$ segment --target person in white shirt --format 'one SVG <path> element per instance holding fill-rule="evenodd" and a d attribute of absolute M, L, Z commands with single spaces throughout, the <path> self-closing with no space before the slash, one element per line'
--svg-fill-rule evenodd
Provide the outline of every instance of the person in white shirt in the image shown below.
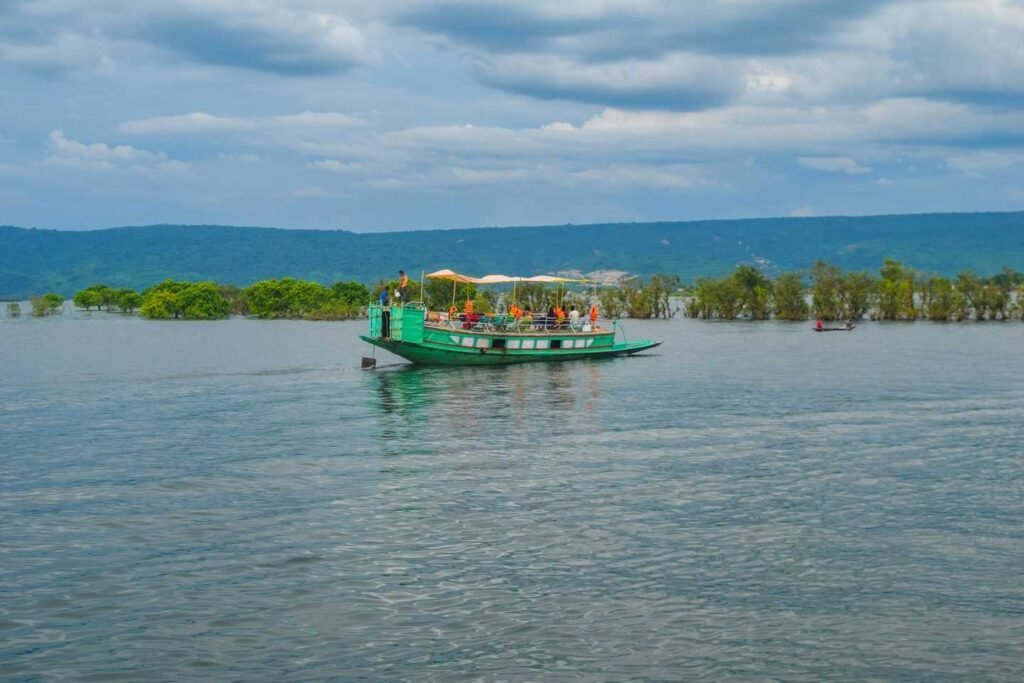
<path fill-rule="evenodd" d="M 568 316 L 569 318 L 570 326 L 573 328 L 578 328 L 580 321 L 580 314 L 576 307 L 572 306 Z"/>

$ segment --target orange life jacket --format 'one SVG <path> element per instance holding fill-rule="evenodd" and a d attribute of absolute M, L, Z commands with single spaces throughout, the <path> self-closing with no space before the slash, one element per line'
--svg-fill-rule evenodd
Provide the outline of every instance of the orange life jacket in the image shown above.
<path fill-rule="evenodd" d="M 471 299 L 467 299 L 465 303 L 464 310 L 465 314 L 472 314 L 474 311 L 473 301 Z"/>
<path fill-rule="evenodd" d="M 596 304 L 593 304 L 590 311 L 590 318 L 592 322 L 596 322 L 599 316 L 598 307 Z"/>

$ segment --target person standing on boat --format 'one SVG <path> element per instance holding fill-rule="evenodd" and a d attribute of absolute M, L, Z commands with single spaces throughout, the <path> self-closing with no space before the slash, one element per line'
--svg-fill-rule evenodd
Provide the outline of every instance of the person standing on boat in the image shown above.
<path fill-rule="evenodd" d="M 580 321 L 580 314 L 575 305 L 573 305 L 568 315 L 569 319 L 570 326 L 574 329 L 578 329 Z"/>
<path fill-rule="evenodd" d="M 389 287 L 385 286 L 380 293 L 378 298 L 380 307 L 386 306 L 388 302 L 388 288 Z"/>
<path fill-rule="evenodd" d="M 399 297 L 403 306 L 408 301 L 408 289 L 409 279 L 403 270 L 399 270 L 399 285 L 398 287 Z"/>
<path fill-rule="evenodd" d="M 819 319 L 819 320 L 816 321 L 816 328 L 820 331 L 824 330 L 823 321 Z"/>

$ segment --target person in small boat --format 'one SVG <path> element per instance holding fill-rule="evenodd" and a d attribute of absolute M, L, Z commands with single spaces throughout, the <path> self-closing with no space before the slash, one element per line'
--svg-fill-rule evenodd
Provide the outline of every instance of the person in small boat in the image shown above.
<path fill-rule="evenodd" d="M 403 270 L 399 270 L 399 284 L 398 288 L 399 296 L 403 305 L 408 301 L 408 291 L 409 279 Z"/>
<path fill-rule="evenodd" d="M 819 319 L 819 320 L 816 321 L 816 328 L 820 331 L 824 329 L 823 321 Z"/>
<path fill-rule="evenodd" d="M 580 314 L 575 305 L 573 305 L 570 310 L 568 316 L 570 326 L 575 329 L 579 328 L 580 320 Z"/>
<path fill-rule="evenodd" d="M 852 329 L 853 325 L 851 320 L 847 318 L 844 322 L 844 329 L 848 330 Z"/>

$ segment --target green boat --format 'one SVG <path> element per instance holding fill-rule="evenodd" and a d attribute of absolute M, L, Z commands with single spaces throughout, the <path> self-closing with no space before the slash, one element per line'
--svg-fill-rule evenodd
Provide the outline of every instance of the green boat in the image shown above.
<path fill-rule="evenodd" d="M 421 302 L 411 302 L 406 304 L 374 304 L 369 307 L 369 333 L 360 339 L 419 365 L 493 365 L 545 361 L 559 361 L 602 358 L 633 354 L 659 346 L 660 341 L 626 340 L 623 328 L 617 324 L 587 318 L 572 322 L 553 320 L 543 316 L 526 321 L 509 315 L 495 316 L 478 316 L 430 314 Z M 439 271 L 427 277 L 459 277 L 456 281 L 489 284 L 508 282 L 553 282 L 570 280 L 548 276 L 526 278 L 495 276 L 472 278 L 445 271 Z"/>

